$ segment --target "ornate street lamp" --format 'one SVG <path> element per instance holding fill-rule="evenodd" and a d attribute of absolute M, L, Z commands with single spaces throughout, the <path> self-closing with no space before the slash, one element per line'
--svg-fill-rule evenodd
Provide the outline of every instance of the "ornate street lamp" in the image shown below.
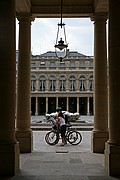
<path fill-rule="evenodd" d="M 55 51 L 57 58 L 61 59 L 60 60 L 61 63 L 63 58 L 64 59 L 67 55 L 67 49 L 68 45 L 66 40 L 65 25 L 62 21 L 62 0 L 61 1 L 61 21 L 62 22 L 58 23 L 58 28 L 56 40 L 56 43 L 54 47 L 55 47 Z M 61 40 L 58 40 L 59 39 Z"/>

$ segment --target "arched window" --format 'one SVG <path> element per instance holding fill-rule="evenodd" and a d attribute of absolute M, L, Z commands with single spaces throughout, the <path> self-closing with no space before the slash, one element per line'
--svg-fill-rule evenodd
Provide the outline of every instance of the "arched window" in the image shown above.
<path fill-rule="evenodd" d="M 70 92 L 71 91 L 75 91 L 75 77 L 73 76 L 71 76 L 69 80 L 70 87 L 69 85 Z"/>
<path fill-rule="evenodd" d="M 41 76 L 40 79 L 40 83 L 39 90 L 41 91 L 45 91 L 46 87 L 46 80 L 45 76 Z"/>
<path fill-rule="evenodd" d="M 89 81 L 89 90 L 92 91 L 93 91 L 93 76 L 90 76 Z"/>
<path fill-rule="evenodd" d="M 56 79 L 53 75 L 52 77 L 51 75 L 49 85 L 49 90 L 51 91 L 55 91 L 56 89 Z"/>
<path fill-rule="evenodd" d="M 36 80 L 35 76 L 32 76 L 31 79 L 31 91 L 35 91 L 36 87 Z"/>
<path fill-rule="evenodd" d="M 66 80 L 64 76 L 61 76 L 60 79 L 60 85 L 59 90 L 61 91 L 65 91 L 66 89 Z"/>
<path fill-rule="evenodd" d="M 86 90 L 85 87 L 85 77 L 83 76 L 80 77 L 80 83 L 79 81 L 80 85 L 80 91 L 85 91 Z"/>

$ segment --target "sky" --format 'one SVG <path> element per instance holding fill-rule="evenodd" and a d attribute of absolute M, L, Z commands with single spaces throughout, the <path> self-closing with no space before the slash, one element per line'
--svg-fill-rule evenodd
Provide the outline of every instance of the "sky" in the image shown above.
<path fill-rule="evenodd" d="M 94 27 L 93 22 L 88 18 L 63 18 L 63 22 L 67 25 L 65 25 L 67 44 L 68 42 L 68 49 L 71 51 L 76 51 L 85 55 L 89 56 L 93 56 L 94 52 Z M 55 45 L 57 33 L 58 25 L 56 24 L 60 23 L 60 19 L 58 18 L 37 18 L 32 22 L 31 29 L 31 50 L 33 55 L 38 55 L 44 53 L 48 51 L 55 51 L 54 45 Z M 16 48 L 18 51 L 18 36 L 19 28 L 18 21 L 16 21 Z"/>

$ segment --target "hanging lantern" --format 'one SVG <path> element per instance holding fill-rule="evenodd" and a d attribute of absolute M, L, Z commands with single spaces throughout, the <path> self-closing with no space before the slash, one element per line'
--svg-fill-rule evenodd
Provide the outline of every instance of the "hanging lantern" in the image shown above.
<path fill-rule="evenodd" d="M 67 55 L 67 48 L 68 46 L 66 38 L 65 28 L 65 24 L 63 22 L 62 24 L 62 0 L 61 1 L 61 22 L 59 23 L 58 24 L 58 28 L 56 40 L 56 43 L 54 47 L 55 47 L 55 51 L 57 58 L 59 58 L 62 63 L 62 59 L 64 59 Z"/>

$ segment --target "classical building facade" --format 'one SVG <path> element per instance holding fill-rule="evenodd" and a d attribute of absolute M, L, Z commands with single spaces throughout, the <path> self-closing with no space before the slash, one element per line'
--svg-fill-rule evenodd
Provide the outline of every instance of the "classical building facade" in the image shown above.
<path fill-rule="evenodd" d="M 68 51 L 67 57 L 62 62 L 56 57 L 55 52 L 50 51 L 40 55 L 36 55 L 31 57 L 31 111 L 32 115 L 43 115 L 47 113 L 55 112 L 55 110 L 57 106 L 61 106 L 63 110 L 66 110 L 70 112 L 78 112 L 82 115 L 93 115 L 93 57 L 91 56 L 86 56 L 82 54 L 75 51 Z"/>

